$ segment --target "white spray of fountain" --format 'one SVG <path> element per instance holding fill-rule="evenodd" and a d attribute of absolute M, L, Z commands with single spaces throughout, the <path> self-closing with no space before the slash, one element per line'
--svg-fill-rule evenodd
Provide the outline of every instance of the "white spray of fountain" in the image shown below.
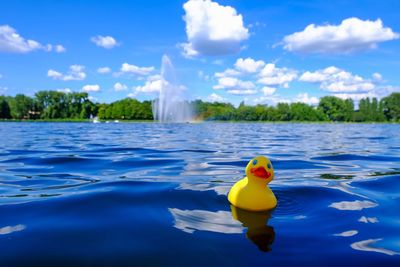
<path fill-rule="evenodd" d="M 159 98 L 153 101 L 152 106 L 153 115 L 154 119 L 160 122 L 188 122 L 193 121 L 193 114 L 192 109 L 188 102 L 183 98 L 184 91 L 184 87 L 177 84 L 177 82 L 174 68 L 168 56 L 163 55 L 162 59 L 161 70 L 161 90 L 160 88 Z"/>

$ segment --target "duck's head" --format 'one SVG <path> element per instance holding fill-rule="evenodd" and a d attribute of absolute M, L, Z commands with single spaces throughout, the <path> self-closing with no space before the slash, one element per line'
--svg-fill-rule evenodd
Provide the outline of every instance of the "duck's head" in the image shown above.
<path fill-rule="evenodd" d="M 262 156 L 258 156 L 254 158 L 247 164 L 246 169 L 246 175 L 248 179 L 256 181 L 263 181 L 267 183 L 268 183 L 272 180 L 274 176 L 274 172 L 273 167 L 270 161 L 267 157 Z"/>

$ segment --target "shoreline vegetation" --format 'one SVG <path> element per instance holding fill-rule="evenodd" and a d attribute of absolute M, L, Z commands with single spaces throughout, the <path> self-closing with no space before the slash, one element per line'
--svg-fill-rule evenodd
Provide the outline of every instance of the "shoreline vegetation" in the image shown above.
<path fill-rule="evenodd" d="M 359 122 L 351 121 L 347 122 L 341 121 L 342 122 L 332 121 L 278 121 L 248 121 L 240 120 L 242 121 L 234 120 L 204 120 L 202 121 L 186 122 L 192 124 L 207 122 L 210 123 L 252 123 L 275 124 L 399 124 L 400 122 L 390 121 L 379 121 L 381 122 L 371 121 Z M 1 122 L 12 123 L 18 123 L 22 122 L 29 123 L 93 123 L 93 119 L 77 119 L 79 120 L 71 119 L 39 119 L 35 120 L 27 119 L 0 119 L 0 124 Z M 158 121 L 152 120 L 119 120 L 116 122 L 113 120 L 99 120 L 100 123 L 159 123 Z"/>
<path fill-rule="evenodd" d="M 198 100 L 189 102 L 193 109 L 195 121 L 238 122 L 271 122 L 280 123 L 291 122 L 295 123 L 302 122 L 322 123 L 337 122 L 396 123 L 400 122 L 400 93 L 394 93 L 378 101 L 376 98 L 364 98 L 359 101 L 358 109 L 354 109 L 354 102 L 350 99 L 345 100 L 332 96 L 326 96 L 321 98 L 318 105 L 314 106 L 303 103 L 279 103 L 275 106 L 261 105 L 250 106 L 243 103 L 236 107 L 229 103 L 209 102 Z M 38 91 L 33 98 L 22 94 L 14 96 L 0 96 L 0 121 L 17 122 L 21 121 L 44 122 L 89 122 L 96 117 L 101 121 L 140 122 L 148 122 L 153 121 L 152 108 L 152 101 L 141 102 L 135 99 L 127 98 L 110 103 L 95 103 L 90 100 L 88 94 L 83 92 L 66 93 L 55 91 Z"/>

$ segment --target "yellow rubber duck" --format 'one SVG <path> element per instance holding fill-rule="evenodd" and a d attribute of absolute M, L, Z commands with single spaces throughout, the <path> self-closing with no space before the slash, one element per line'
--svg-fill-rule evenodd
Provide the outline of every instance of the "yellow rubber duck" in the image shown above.
<path fill-rule="evenodd" d="M 246 166 L 246 177 L 234 184 L 229 193 L 228 199 L 231 204 L 242 209 L 252 211 L 266 211 L 275 208 L 277 204 L 277 200 L 271 189 L 266 185 L 274 178 L 274 171 L 271 163 L 269 159 L 263 156 L 259 156 L 252 159 Z"/>

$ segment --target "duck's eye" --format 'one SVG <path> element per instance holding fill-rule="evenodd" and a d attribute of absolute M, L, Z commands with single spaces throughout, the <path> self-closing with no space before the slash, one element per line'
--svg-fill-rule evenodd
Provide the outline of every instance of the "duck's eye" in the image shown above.
<path fill-rule="evenodd" d="M 256 165 L 258 161 L 256 159 L 254 160 L 253 161 L 253 165 Z"/>
<path fill-rule="evenodd" d="M 269 162 L 267 165 L 268 169 L 271 169 L 271 164 Z"/>

